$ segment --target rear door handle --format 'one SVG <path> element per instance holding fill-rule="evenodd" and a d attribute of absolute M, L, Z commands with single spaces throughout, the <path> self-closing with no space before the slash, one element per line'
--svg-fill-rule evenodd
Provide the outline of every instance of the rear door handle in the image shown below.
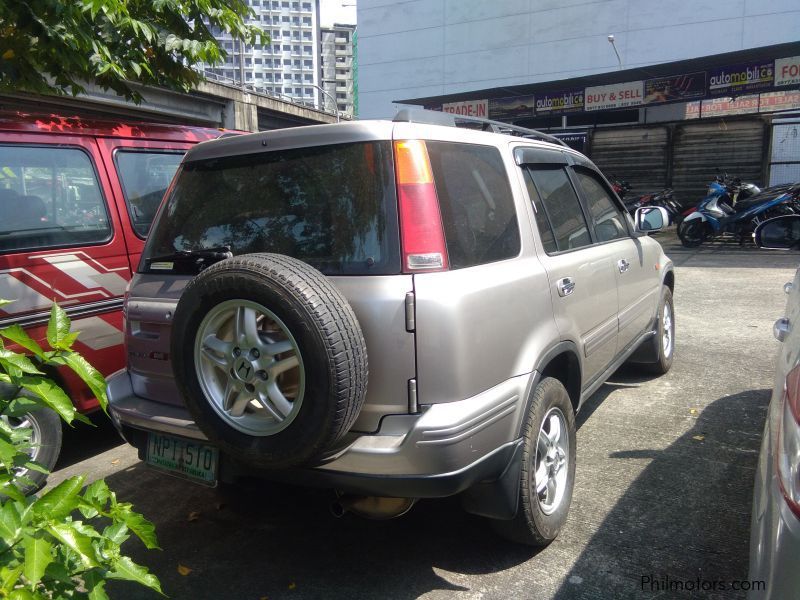
<path fill-rule="evenodd" d="M 618 268 L 620 273 L 624 273 L 628 271 L 630 267 L 630 263 L 625 259 L 620 259 L 617 264 L 618 264 Z"/>
<path fill-rule="evenodd" d="M 564 297 L 569 295 L 573 293 L 576 284 L 574 280 L 570 277 L 565 277 L 557 281 L 557 287 L 559 296 Z"/>

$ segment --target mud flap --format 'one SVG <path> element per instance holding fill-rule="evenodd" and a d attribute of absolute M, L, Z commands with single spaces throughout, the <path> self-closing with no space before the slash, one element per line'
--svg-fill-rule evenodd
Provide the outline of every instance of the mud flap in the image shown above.
<path fill-rule="evenodd" d="M 521 438 L 517 443 L 508 464 L 502 474 L 496 480 L 480 482 L 472 486 L 461 495 L 462 506 L 466 512 L 477 515 L 494 519 L 507 520 L 513 519 L 518 509 L 523 442 Z"/>

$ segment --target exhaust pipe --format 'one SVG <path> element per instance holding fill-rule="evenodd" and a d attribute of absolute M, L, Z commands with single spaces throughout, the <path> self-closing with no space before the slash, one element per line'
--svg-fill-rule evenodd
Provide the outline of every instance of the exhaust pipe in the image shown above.
<path fill-rule="evenodd" d="M 413 507 L 417 499 L 413 498 L 404 498 L 346 495 L 338 496 L 336 501 L 331 504 L 330 509 L 333 516 L 339 519 L 348 512 L 364 518 L 375 520 L 387 520 L 404 515 Z"/>

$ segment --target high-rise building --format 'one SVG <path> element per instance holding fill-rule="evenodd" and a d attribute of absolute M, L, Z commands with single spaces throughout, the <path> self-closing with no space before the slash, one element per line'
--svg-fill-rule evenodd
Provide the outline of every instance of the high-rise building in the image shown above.
<path fill-rule="evenodd" d="M 320 55 L 322 87 L 331 99 L 335 98 L 338 111 L 352 116 L 356 115 L 355 104 L 356 95 L 355 86 L 355 45 L 356 25 L 338 24 L 328 28 L 321 28 L 321 51 Z M 325 103 L 330 101 L 326 98 Z"/>
<path fill-rule="evenodd" d="M 272 95 L 289 97 L 293 100 L 320 107 L 318 90 L 320 73 L 319 60 L 319 0 L 247 0 L 248 5 L 254 10 L 255 16 L 247 22 L 260 26 L 271 37 L 270 42 L 251 45 L 232 38 L 230 34 L 215 27 L 212 32 L 229 54 L 224 65 L 206 66 L 205 71 L 210 79 L 249 87 Z"/>

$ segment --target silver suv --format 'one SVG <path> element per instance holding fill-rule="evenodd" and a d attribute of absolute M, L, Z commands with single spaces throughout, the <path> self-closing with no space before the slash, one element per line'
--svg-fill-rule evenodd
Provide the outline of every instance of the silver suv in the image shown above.
<path fill-rule="evenodd" d="M 664 209 L 641 209 L 634 224 L 600 172 L 587 158 L 543 134 L 489 122 L 458 128 L 452 115 L 403 110 L 394 120 L 305 127 L 240 136 L 200 144 L 188 152 L 156 218 L 125 305 L 128 368 L 109 379 L 109 399 L 116 426 L 149 465 L 208 484 L 254 475 L 335 489 L 340 496 L 335 508 L 382 519 L 405 513 L 417 499 L 461 494 L 467 511 L 491 518 L 501 533 L 512 540 L 539 546 L 553 541 L 565 521 L 573 488 L 576 448 L 575 415 L 580 406 L 621 364 L 631 360 L 658 374 L 671 367 L 674 346 L 673 267 L 660 245 L 645 234 L 666 225 Z"/>

